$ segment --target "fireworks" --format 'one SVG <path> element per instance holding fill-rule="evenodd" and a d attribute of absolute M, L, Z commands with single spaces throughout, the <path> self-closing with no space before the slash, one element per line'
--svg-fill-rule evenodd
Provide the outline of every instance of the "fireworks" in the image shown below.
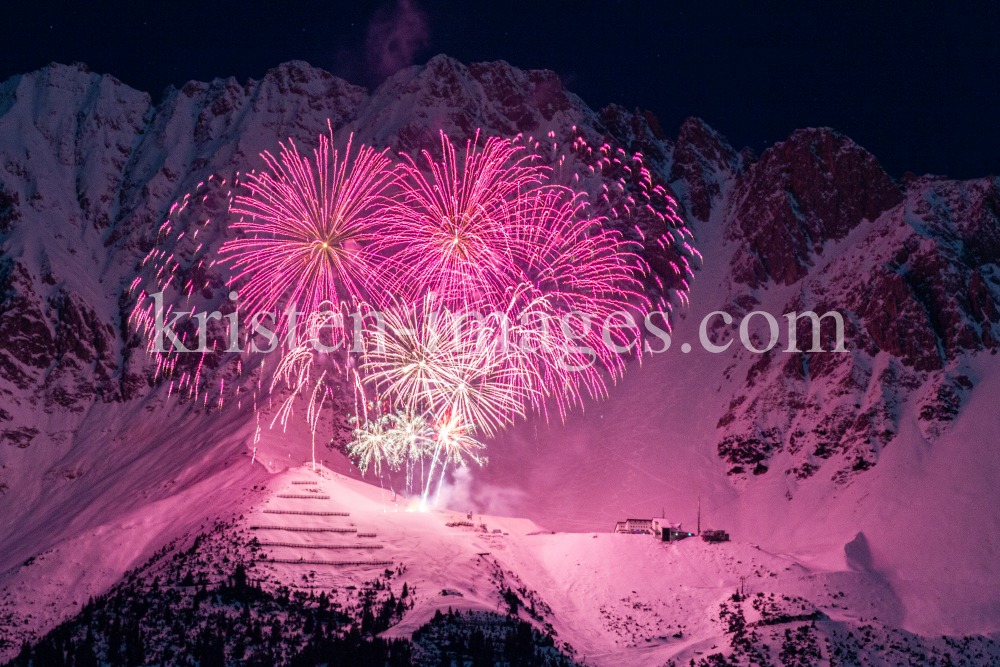
<path fill-rule="evenodd" d="M 565 187 L 552 186 L 535 190 L 519 199 L 515 242 L 520 251 L 518 282 L 508 290 L 507 316 L 516 321 L 522 354 L 517 359 L 528 370 L 523 376 L 529 381 L 535 408 L 546 411 L 545 399 L 553 399 L 561 416 L 581 398 L 581 390 L 596 398 L 606 393 L 602 372 L 615 378 L 625 369 L 620 355 L 639 334 L 634 313 L 647 311 L 649 304 L 634 273 L 638 258 L 619 234 L 603 229 L 600 219 L 587 219 L 581 196 Z M 619 326 L 607 328 L 609 321 Z"/>
<path fill-rule="evenodd" d="M 156 361 L 150 381 L 169 383 L 168 398 L 175 393 L 180 397 L 191 399 L 202 398 L 202 406 L 208 408 L 211 393 L 213 407 L 222 408 L 226 396 L 225 387 L 231 387 L 228 395 L 241 404 L 239 382 L 232 382 L 243 373 L 244 365 L 237 355 L 230 358 L 228 364 L 212 363 L 205 365 L 206 356 L 232 350 L 231 339 L 227 342 L 223 327 L 211 328 L 208 323 L 213 320 L 230 322 L 231 313 L 223 318 L 221 312 L 208 313 L 217 309 L 228 311 L 238 295 L 225 288 L 223 278 L 213 269 L 214 257 L 225 231 L 225 226 L 212 221 L 228 208 L 232 184 L 227 185 L 227 180 L 210 175 L 171 207 L 164 221 L 147 239 L 152 247 L 136 266 L 136 270 L 146 272 L 146 287 L 141 286 L 144 276 L 136 277 L 126 293 L 135 297 L 136 306 L 128 316 L 129 328 L 146 340 L 146 350 Z"/>
<path fill-rule="evenodd" d="M 418 461 L 429 454 L 432 450 L 435 434 L 435 430 L 423 414 L 409 413 L 401 409 L 388 416 L 391 424 L 388 434 L 392 442 L 389 463 L 397 467 L 408 461 Z"/>
<path fill-rule="evenodd" d="M 411 488 L 414 474 L 419 464 L 421 472 L 418 486 L 422 488 L 422 498 L 426 500 L 435 481 L 436 468 L 440 466 L 440 476 L 437 480 L 437 490 L 440 491 L 448 465 L 465 466 L 468 459 L 483 466 L 487 459 L 479 453 L 486 447 L 474 438 L 475 426 L 456 411 L 446 411 L 438 418 L 398 411 L 382 414 L 362 423 L 355 417 L 350 420 L 359 425 L 353 432 L 353 438 L 347 449 L 349 454 L 356 458 L 358 467 L 364 475 L 370 469 L 380 476 L 383 460 L 389 470 L 397 471 L 405 466 L 407 488 Z M 430 466 L 425 480 L 422 473 L 425 458 L 430 458 Z"/>
<path fill-rule="evenodd" d="M 515 203 L 522 192 L 542 182 L 543 172 L 530 165 L 531 156 L 519 157 L 521 150 L 509 141 L 498 138 L 488 138 L 481 150 L 477 146 L 479 134 L 468 144 L 461 160 L 447 136 L 441 132 L 442 160 L 436 162 L 427 151 L 423 153 L 429 176 L 407 155 L 400 167 L 400 194 L 388 209 L 387 231 L 380 245 L 392 255 L 399 272 L 391 286 L 411 300 L 430 292 L 436 293 L 451 307 L 490 305 L 497 306 L 507 286 L 505 278 L 514 266 L 517 248 L 513 247 L 510 231 L 514 225 Z"/>
<path fill-rule="evenodd" d="M 281 383 L 289 389 L 272 422 L 286 426 L 296 398 L 309 396 L 306 416 L 314 439 L 324 404 L 337 401 L 337 375 L 354 386 L 360 407 L 349 451 L 363 472 L 406 469 L 409 489 L 418 463 L 425 500 L 437 466 L 441 466 L 440 488 L 447 466 L 486 462 L 477 434 L 492 436 L 531 410 L 563 416 L 584 398 L 606 396 L 606 380 L 616 381 L 626 369 L 623 354 L 640 351 L 638 323 L 651 308 L 648 294 L 651 269 L 636 249 L 683 245 L 693 257 L 696 252 L 683 238 L 687 231 L 670 208 L 666 217 L 648 202 L 673 200 L 652 180 L 639 155 L 614 154 L 607 145 L 594 152 L 580 136 L 573 141 L 573 154 L 591 159 L 590 172 L 620 169 L 642 187 L 630 191 L 623 177 L 597 201 L 615 222 L 599 215 L 581 191 L 558 184 L 567 156 L 557 158 L 558 142 L 474 137 L 461 151 L 441 132 L 441 157 L 403 155 L 394 167 L 388 153 L 367 148 L 334 150 L 332 126 L 309 158 L 292 143 L 282 144 L 278 157 L 264 152 L 266 170 L 243 177 L 246 194 L 236 196 L 231 206 L 237 235 L 218 250 L 235 275 L 226 284 L 237 287 L 244 312 L 272 312 L 280 335 L 288 334 L 271 385 L 272 393 Z M 201 242 L 185 260 L 193 268 L 157 276 L 163 289 L 174 279 L 182 294 L 201 290 L 204 251 Z M 684 285 L 691 271 L 685 256 L 675 253 L 663 259 Z M 162 269 L 180 264 L 159 248 L 150 253 Z M 354 310 L 363 326 L 354 323 L 355 340 L 349 342 L 345 316 Z M 319 330 L 334 331 L 332 345 L 319 345 Z M 338 356 L 322 366 L 320 354 L 337 349 Z M 154 319 L 151 311 L 138 317 L 147 329 Z M 423 464 L 429 458 L 431 470 L 424 481 Z M 661 301 L 666 289 L 655 275 Z M 184 242 L 194 247 L 198 231 Z"/>
<path fill-rule="evenodd" d="M 376 476 L 380 474 L 381 464 L 384 459 L 391 463 L 396 461 L 394 450 L 396 443 L 387 433 L 390 418 L 387 414 L 373 420 L 367 421 L 354 430 L 352 440 L 348 446 L 348 453 L 357 458 L 357 464 L 362 473 L 366 473 L 371 466 Z M 356 417 L 351 420 L 357 421 Z"/>
<path fill-rule="evenodd" d="M 486 447 L 472 436 L 475 434 L 475 425 L 463 417 L 462 413 L 456 410 L 448 410 L 435 420 L 435 427 L 437 432 L 436 445 L 427 479 L 424 488 L 422 499 L 426 504 L 434 477 L 435 464 L 441 463 L 441 472 L 437 487 L 437 498 L 440 494 L 444 481 L 447 465 L 451 463 L 457 466 L 466 466 L 466 457 L 481 465 L 487 462 L 486 458 L 479 455 L 479 451 Z"/>
<path fill-rule="evenodd" d="M 459 465 L 466 465 L 466 459 L 470 459 L 480 465 L 486 463 L 487 459 L 479 454 L 479 450 L 485 449 L 484 445 L 474 438 L 475 430 L 475 425 L 464 417 L 460 411 L 448 411 L 435 421 L 437 432 L 437 441 L 441 449 L 441 461 L 443 466 L 450 462 Z"/>
<path fill-rule="evenodd" d="M 375 235 L 379 201 L 392 176 L 386 151 L 378 152 L 362 145 L 352 160 L 350 138 L 342 156 L 332 148 L 332 127 L 329 137 L 321 136 L 312 161 L 300 155 L 293 142 L 281 146 L 280 159 L 268 153 L 261 154 L 269 169 L 248 176 L 245 185 L 251 194 L 236 196 L 231 212 L 242 217 L 231 226 L 245 236 L 228 242 L 219 251 L 237 272 L 232 282 L 247 281 L 241 290 L 244 306 L 250 311 L 274 311 L 277 307 L 308 313 L 318 311 L 325 302 L 349 307 L 364 302 L 369 291 L 378 288 L 379 274 L 371 243 Z"/>
<path fill-rule="evenodd" d="M 522 416 L 530 385 L 521 367 L 509 361 L 515 354 L 504 345 L 502 327 L 484 321 L 474 326 L 463 326 L 464 318 L 447 310 L 435 295 L 427 295 L 420 302 L 399 305 L 384 312 L 386 335 L 375 334 L 370 337 L 362 368 L 378 391 L 409 412 L 429 413 L 458 412 L 473 420 L 486 434 L 492 434 L 518 416 Z"/>
<path fill-rule="evenodd" d="M 626 326 L 615 328 L 613 343 L 622 347 L 638 336 L 635 314 L 643 314 L 650 305 L 636 276 L 640 260 L 620 234 L 605 230 L 600 217 L 588 217 L 583 195 L 550 182 L 550 169 L 533 164 L 534 154 L 527 155 L 511 141 L 490 137 L 480 149 L 470 140 L 461 159 L 446 135 L 441 134 L 441 162 L 424 153 L 430 177 L 409 158 L 400 168 L 400 194 L 387 213 L 382 252 L 392 252 L 397 277 L 393 282 L 411 301 L 433 293 L 445 310 L 486 314 L 491 321 L 488 337 L 502 327 L 505 342 L 512 337 L 519 342 L 500 354 L 497 345 L 485 346 L 487 353 L 454 355 L 455 363 L 447 366 L 466 371 L 469 382 L 461 387 L 490 386 L 486 391 L 472 391 L 457 409 L 470 411 L 490 393 L 497 399 L 486 403 L 487 415 L 466 412 L 489 435 L 529 405 L 547 414 L 550 399 L 561 416 L 585 394 L 597 397 L 605 395 L 604 372 L 615 378 L 624 370 L 620 356 L 603 339 L 598 329 L 616 315 Z M 395 350 L 399 375 L 394 391 L 416 400 L 426 399 L 434 387 L 456 387 L 424 375 L 441 369 L 413 356 L 420 346 L 410 333 Z M 425 344 L 438 345 L 433 331 Z M 428 401 L 440 409 L 442 400 Z M 382 364 L 372 364 L 385 376 Z M 417 327 L 401 327 L 419 333 Z"/>

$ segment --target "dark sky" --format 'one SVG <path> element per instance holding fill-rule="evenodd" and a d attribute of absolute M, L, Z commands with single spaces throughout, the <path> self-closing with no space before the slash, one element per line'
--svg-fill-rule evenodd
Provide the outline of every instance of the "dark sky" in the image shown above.
<path fill-rule="evenodd" d="M 748 145 L 758 152 L 800 127 L 827 125 L 842 131 L 873 152 L 894 177 L 908 171 L 972 178 L 1000 171 L 1000 2 L 757 3 L 579 2 L 499 0 L 489 3 L 431 0 L 391 0 L 385 3 L 225 2 L 43 3 L 0 1 L 0 80 L 52 62 L 85 61 L 94 71 L 110 73 L 158 99 L 165 86 L 229 75 L 260 78 L 272 65 L 300 58 L 363 85 L 374 85 L 395 68 L 444 52 L 464 62 L 503 59 L 520 68 L 551 68 L 594 109 L 612 102 L 652 110 L 670 135 L 687 115 L 700 116 L 738 147 Z"/>

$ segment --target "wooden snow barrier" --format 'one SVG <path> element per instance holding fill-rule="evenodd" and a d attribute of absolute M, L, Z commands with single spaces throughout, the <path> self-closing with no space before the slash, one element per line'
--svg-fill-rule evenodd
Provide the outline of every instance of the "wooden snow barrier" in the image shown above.
<path fill-rule="evenodd" d="M 383 549 L 384 545 L 334 545 L 312 544 L 302 544 L 278 542 L 259 542 L 260 546 L 305 548 L 310 549 L 341 549 L 362 550 Z"/>
<path fill-rule="evenodd" d="M 379 561 L 329 561 L 315 560 L 293 559 L 275 559 L 271 558 L 264 562 L 291 564 L 323 565 L 336 566 L 381 566 L 392 565 L 393 561 L 389 560 Z"/>
<path fill-rule="evenodd" d="M 359 533 L 361 532 L 357 533 L 357 537 L 373 538 L 377 537 L 377 533 Z"/>
<path fill-rule="evenodd" d="M 310 516 L 351 516 L 351 512 L 321 512 L 310 510 L 264 510 L 264 514 L 306 514 Z"/>
<path fill-rule="evenodd" d="M 296 485 L 318 485 L 318 481 L 292 481 L 291 484 Z"/>
<path fill-rule="evenodd" d="M 265 526 L 250 526 L 250 530 L 277 530 L 303 532 L 322 532 L 345 533 L 357 533 L 357 528 L 320 528 L 298 527 L 263 525 Z"/>
<path fill-rule="evenodd" d="M 279 494 L 275 497 L 279 498 L 290 499 L 330 499 L 330 496 L 326 495 L 317 495 L 295 494 Z"/>

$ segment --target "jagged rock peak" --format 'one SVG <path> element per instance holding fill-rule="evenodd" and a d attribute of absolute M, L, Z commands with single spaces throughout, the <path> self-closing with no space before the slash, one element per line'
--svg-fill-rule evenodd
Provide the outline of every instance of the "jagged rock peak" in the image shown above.
<path fill-rule="evenodd" d="M 682 124 L 674 149 L 670 177 L 671 181 L 685 180 L 689 186 L 685 198 L 689 212 L 698 220 L 707 221 L 714 203 L 721 193 L 723 180 L 740 172 L 743 167 L 743 158 L 732 147 L 723 136 L 699 118 L 689 117 Z"/>
<path fill-rule="evenodd" d="M 734 276 L 738 281 L 755 287 L 769 281 L 788 286 L 805 276 L 816 255 L 822 255 L 824 242 L 842 239 L 864 219 L 872 220 L 904 200 L 900 187 L 882 168 L 877 159 L 849 138 L 829 128 L 807 128 L 795 132 L 785 141 L 765 150 L 760 159 L 738 180 L 727 217 L 727 237 L 743 244 L 734 260 Z"/>
<path fill-rule="evenodd" d="M 410 152 L 434 147 L 439 141 L 439 132 L 444 130 L 455 142 L 470 139 L 480 127 L 486 133 L 506 136 L 539 134 L 555 129 L 560 140 L 568 140 L 571 125 L 591 124 L 595 114 L 575 95 L 567 91 L 555 73 L 547 70 L 520 70 L 503 61 L 465 65 L 445 55 L 437 55 L 424 65 L 407 68 L 393 75 L 375 90 L 367 104 L 360 110 L 352 128 L 360 138 L 370 143 L 389 146 L 397 151 Z"/>
<path fill-rule="evenodd" d="M 703 163 L 710 165 L 715 171 L 736 170 L 740 167 L 740 156 L 729 143 L 723 135 L 711 127 L 702 119 L 695 117 L 687 117 L 681 125 L 675 147 L 675 169 L 679 160 L 678 152 L 682 152 L 684 156 L 699 157 Z"/>
<path fill-rule="evenodd" d="M 651 111 L 636 108 L 633 113 L 618 104 L 610 104 L 599 112 L 599 123 L 596 127 L 612 137 L 631 153 L 640 152 L 654 164 L 664 169 L 668 167 L 672 144 L 663 131 L 657 118 Z"/>

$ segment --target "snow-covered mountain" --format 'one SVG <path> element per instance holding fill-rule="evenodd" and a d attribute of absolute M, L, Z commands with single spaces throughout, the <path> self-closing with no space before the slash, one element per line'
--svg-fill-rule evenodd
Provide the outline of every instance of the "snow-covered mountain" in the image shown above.
<path fill-rule="evenodd" d="M 626 376 L 606 402 L 592 404 L 562 425 L 531 422 L 508 431 L 466 496 L 483 508 L 513 513 L 562 529 L 610 529 L 616 519 L 661 513 L 692 526 L 701 496 L 703 524 L 727 527 L 736 538 L 831 567 L 846 568 L 843 546 L 863 531 L 873 552 L 873 563 L 899 595 L 902 623 L 921 632 L 996 631 L 1000 584 L 993 564 L 1000 520 L 992 479 L 999 473 L 996 443 L 1000 435 L 996 396 L 998 181 L 993 177 L 959 183 L 929 176 L 893 182 L 865 150 L 829 129 L 797 131 L 750 164 L 700 122 L 688 121 L 673 149 L 685 162 L 672 165 L 673 185 L 696 220 L 692 225 L 706 262 L 692 284 L 691 307 L 680 312 L 669 352 L 645 359 L 641 370 Z M 845 320 L 847 353 L 833 353 L 832 327 L 823 330 L 822 353 L 788 353 L 785 313 L 841 311 Z M 755 309 L 773 314 L 780 326 L 780 343 L 764 355 L 748 351 L 739 341 L 738 324 Z M 732 314 L 732 326 L 715 315 L 706 333 L 717 343 L 736 339 L 726 353 L 708 354 L 699 343 L 699 324 L 715 309 Z M 803 320 L 796 331 L 799 350 L 811 348 L 811 332 Z M 754 343 L 760 350 L 769 339 L 763 317 L 752 320 L 762 335 Z M 694 346 L 688 355 L 677 347 L 684 341 Z"/>
<path fill-rule="evenodd" d="M 694 538 L 668 544 L 642 534 L 552 533 L 526 520 L 443 511 L 407 512 L 405 500 L 377 487 L 327 471 L 301 467 L 275 474 L 262 486 L 253 487 L 239 512 L 175 537 L 106 593 L 94 599 L 21 656 L 38 664 L 231 664 L 427 665 L 457 664 L 588 665 L 770 665 L 855 664 L 887 666 L 916 658 L 930 664 L 979 665 L 1000 663 L 1000 645 L 985 637 L 922 637 L 899 628 L 898 600 L 880 574 L 871 571 L 866 542 L 859 536 L 848 547 L 852 570 L 826 571 L 805 567 L 788 555 L 773 554 L 747 543 L 709 544 Z M 41 554 L 33 566 L 58 580 L 61 548 Z M 36 613 L 51 615 L 42 605 L 23 604 Z"/>
<path fill-rule="evenodd" d="M 331 125 L 336 136 L 410 153 L 435 147 L 441 129 L 460 142 L 476 133 L 530 137 L 552 147 L 548 163 L 576 174 L 605 214 L 638 192 L 637 176 L 622 163 L 640 154 L 660 195 L 607 222 L 635 240 L 654 239 L 668 195 L 677 198 L 704 264 L 695 263 L 688 305 L 673 290 L 683 289 L 679 249 L 643 243 L 643 256 L 661 281 L 647 288 L 672 300 L 673 345 L 666 352 L 636 360 L 605 402 L 590 402 L 560 425 L 533 416 L 490 443 L 490 465 L 452 480 L 451 507 L 530 518 L 548 529 L 609 530 L 617 519 L 664 514 L 691 527 L 700 496 L 705 524 L 729 529 L 735 539 L 828 571 L 850 570 L 843 548 L 862 531 L 872 552 L 863 569 L 895 596 L 893 623 L 920 633 L 1000 632 L 1000 582 L 994 562 L 1000 536 L 1000 504 L 993 489 L 1000 469 L 997 347 L 1000 329 L 1000 178 L 959 182 L 931 176 L 892 179 L 869 152 L 830 128 L 800 130 L 758 156 L 735 149 L 703 121 L 689 118 L 671 140 L 651 113 L 612 106 L 595 113 L 548 71 L 520 71 L 502 62 L 469 65 L 441 56 L 393 75 L 372 94 L 302 62 L 285 63 L 257 81 L 218 80 L 167 90 L 160 102 L 83 66 L 56 65 L 0 83 L 0 507 L 0 584 L 70 612 L 175 537 L 242 508 L 267 476 L 306 459 L 311 440 L 302 425 L 254 436 L 258 422 L 244 391 L 260 378 L 238 372 L 239 355 L 212 354 L 205 357 L 206 393 L 197 401 L 169 396 L 126 321 L 135 305 L 134 280 L 150 274 L 141 261 L 153 250 L 190 254 L 192 247 L 164 244 L 157 232 L 176 201 L 190 199 L 185 225 L 200 225 L 206 247 L 224 241 L 226 205 L 236 174 L 261 167 L 260 153 L 289 138 L 307 148 Z M 785 312 L 843 313 L 847 352 L 834 353 L 829 319 L 824 323 L 821 352 L 786 352 Z M 780 323 L 780 343 L 761 355 L 740 343 L 738 324 L 752 310 L 772 313 Z M 226 275 L 217 266 L 199 273 L 198 307 L 226 310 Z M 708 353 L 699 342 L 699 324 L 711 311 L 727 311 L 734 324 L 714 316 L 709 334 L 715 344 L 736 340 L 723 354 Z M 16 621 L 42 631 L 60 614 L 34 614 L 8 597 Z M 346 405 L 329 411 L 322 433 L 342 438 Z M 349 462 L 333 449 L 322 454 L 331 469 L 357 477 Z M 798 350 L 810 349 L 813 338 L 805 319 L 797 327 Z M 57 550 L 42 574 L 30 559 Z M 615 159 L 603 163 L 591 149 L 605 144 Z"/>

